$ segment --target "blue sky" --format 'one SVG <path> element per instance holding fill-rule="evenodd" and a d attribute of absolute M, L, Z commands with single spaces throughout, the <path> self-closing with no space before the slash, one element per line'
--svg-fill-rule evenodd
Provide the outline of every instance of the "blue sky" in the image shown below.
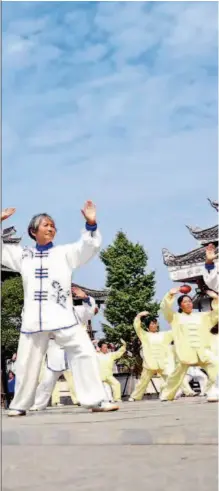
<path fill-rule="evenodd" d="M 76 240 L 83 225 L 80 209 L 86 199 L 93 199 L 97 206 L 104 247 L 112 241 L 117 231 L 121 228 L 131 240 L 142 242 L 149 254 L 148 268 L 156 271 L 158 300 L 170 286 L 167 270 L 162 261 L 161 248 L 166 247 L 174 253 L 183 253 L 197 246 L 184 224 L 211 227 L 217 220 L 216 214 L 205 198 L 217 199 L 217 3 L 209 2 L 80 2 L 3 2 L 3 206 L 15 206 L 18 211 L 13 221 L 19 234 L 23 234 L 23 243 L 27 243 L 26 225 L 33 214 L 46 211 L 55 217 L 59 231 L 56 242 L 63 243 Z M 103 265 L 97 257 L 93 262 L 75 273 L 75 281 L 94 288 L 104 288 L 105 277 Z"/>

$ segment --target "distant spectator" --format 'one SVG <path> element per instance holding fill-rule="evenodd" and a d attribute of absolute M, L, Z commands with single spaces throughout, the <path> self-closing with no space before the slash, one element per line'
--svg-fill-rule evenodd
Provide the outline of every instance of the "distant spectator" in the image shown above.
<path fill-rule="evenodd" d="M 8 385 L 9 401 L 11 401 L 12 400 L 14 396 L 15 386 L 15 374 L 10 370 L 8 374 Z"/>

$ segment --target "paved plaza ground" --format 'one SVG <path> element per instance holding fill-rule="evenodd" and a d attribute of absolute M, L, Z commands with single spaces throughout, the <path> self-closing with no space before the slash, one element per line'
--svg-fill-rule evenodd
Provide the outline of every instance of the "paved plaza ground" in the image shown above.
<path fill-rule="evenodd" d="M 217 491 L 217 404 L 209 404 L 201 398 L 184 399 L 178 401 L 162 403 L 157 400 L 147 400 L 133 403 L 123 402 L 119 412 L 102 414 L 91 414 L 80 408 L 66 407 L 58 409 L 48 409 L 44 412 L 32 414 L 18 419 L 8 418 L 3 413 L 2 422 L 2 491 L 147 491 Z"/>

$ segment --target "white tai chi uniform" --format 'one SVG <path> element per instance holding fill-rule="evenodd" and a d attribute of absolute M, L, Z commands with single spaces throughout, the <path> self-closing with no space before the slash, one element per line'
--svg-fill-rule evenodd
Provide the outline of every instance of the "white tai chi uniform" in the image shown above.
<path fill-rule="evenodd" d="M 36 395 L 34 405 L 30 410 L 42 410 L 46 408 L 48 404 L 50 398 L 55 387 L 55 385 L 62 373 L 69 369 L 67 354 L 63 348 L 58 345 L 54 339 L 50 339 L 46 356 L 46 363 L 45 368 L 43 373 L 43 377 L 38 386 L 36 391 Z M 86 326 L 88 321 L 91 319 L 95 312 L 96 304 L 94 299 L 88 296 L 88 301 L 84 301 L 83 305 L 75 306 L 74 308 L 82 324 Z"/>
<path fill-rule="evenodd" d="M 82 405 L 93 407 L 104 401 L 105 395 L 100 377 L 96 354 L 92 343 L 86 331 L 83 327 L 72 305 L 71 285 L 72 271 L 89 261 L 99 251 L 101 243 L 101 235 L 86 223 L 86 228 L 83 232 L 80 240 L 72 244 L 60 246 L 54 246 L 50 243 L 45 246 L 38 246 L 31 248 L 23 248 L 19 245 L 2 243 L 2 265 L 20 273 L 23 281 L 24 295 L 24 305 L 21 330 L 17 355 L 15 395 L 9 408 L 22 413 L 27 410 L 33 405 L 43 358 L 47 350 L 49 338 L 52 333 L 57 343 L 66 350 L 70 367 L 74 377 L 76 392 Z"/>
<path fill-rule="evenodd" d="M 218 264 L 213 263 L 211 264 L 205 264 L 205 267 L 203 273 L 203 278 L 205 282 L 208 287 L 209 288 L 217 293 L 218 293 L 219 287 L 219 277 Z M 219 378 L 217 375 L 217 380 L 215 385 L 211 386 L 209 390 L 208 391 L 208 399 L 210 400 L 215 398 L 219 398 Z M 212 360 L 218 364 L 218 334 L 215 338 L 214 336 L 211 348 L 211 352 Z"/>
<path fill-rule="evenodd" d="M 193 379 L 198 381 L 200 388 L 200 395 L 205 395 L 208 381 L 208 378 L 206 374 L 197 366 L 192 366 L 188 369 L 186 377 L 189 383 L 192 379 Z"/>
<path fill-rule="evenodd" d="M 212 333 L 212 339 L 210 349 L 208 352 L 213 363 L 216 363 L 219 370 L 219 345 L 218 334 L 214 335 Z M 207 396 L 209 401 L 214 400 L 219 400 L 219 376 L 217 376 L 216 382 L 217 383 L 212 385 L 210 384 L 208 385 L 207 392 Z"/>
<path fill-rule="evenodd" d="M 219 285 L 218 265 L 214 263 L 210 264 L 205 264 L 205 268 L 203 268 L 203 277 L 204 281 L 208 287 L 210 289 L 218 293 Z"/>

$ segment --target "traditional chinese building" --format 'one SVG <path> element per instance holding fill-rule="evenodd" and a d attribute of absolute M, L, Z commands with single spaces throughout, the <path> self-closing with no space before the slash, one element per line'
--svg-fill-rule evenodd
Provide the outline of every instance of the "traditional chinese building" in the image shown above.
<path fill-rule="evenodd" d="M 96 290 L 92 289 L 79 285 L 75 283 L 72 283 L 72 287 L 78 287 L 82 289 L 87 295 L 94 298 L 98 307 L 105 303 L 107 295 L 107 290 Z M 19 237 L 15 237 L 16 231 L 14 227 L 10 227 L 10 228 L 3 230 L 3 239 L 4 243 L 16 244 L 20 244 L 21 238 Z M 2 282 L 11 277 L 18 276 L 19 274 L 2 265 L 1 266 L 1 282 Z M 91 322 L 89 320 L 88 327 L 88 331 L 90 335 L 91 339 L 93 339 L 96 331 L 93 330 Z M 81 300 L 74 296 L 74 302 L 76 305 L 82 303 Z"/>
<path fill-rule="evenodd" d="M 174 255 L 167 249 L 162 249 L 163 259 L 165 265 L 167 266 L 170 278 L 173 282 L 187 283 L 192 285 L 190 286 L 195 286 L 196 294 L 193 300 L 195 308 L 201 311 L 210 309 L 210 302 L 209 298 L 205 293 L 207 288 L 203 280 L 202 273 L 205 262 L 205 248 L 209 243 L 213 243 L 216 247 L 216 253 L 218 257 L 218 225 L 215 225 L 206 229 L 202 229 L 198 227 L 187 227 L 190 233 L 198 243 L 198 247 L 186 253 L 179 255 Z M 214 201 L 208 200 L 213 208 L 218 212 L 218 202 Z"/>

